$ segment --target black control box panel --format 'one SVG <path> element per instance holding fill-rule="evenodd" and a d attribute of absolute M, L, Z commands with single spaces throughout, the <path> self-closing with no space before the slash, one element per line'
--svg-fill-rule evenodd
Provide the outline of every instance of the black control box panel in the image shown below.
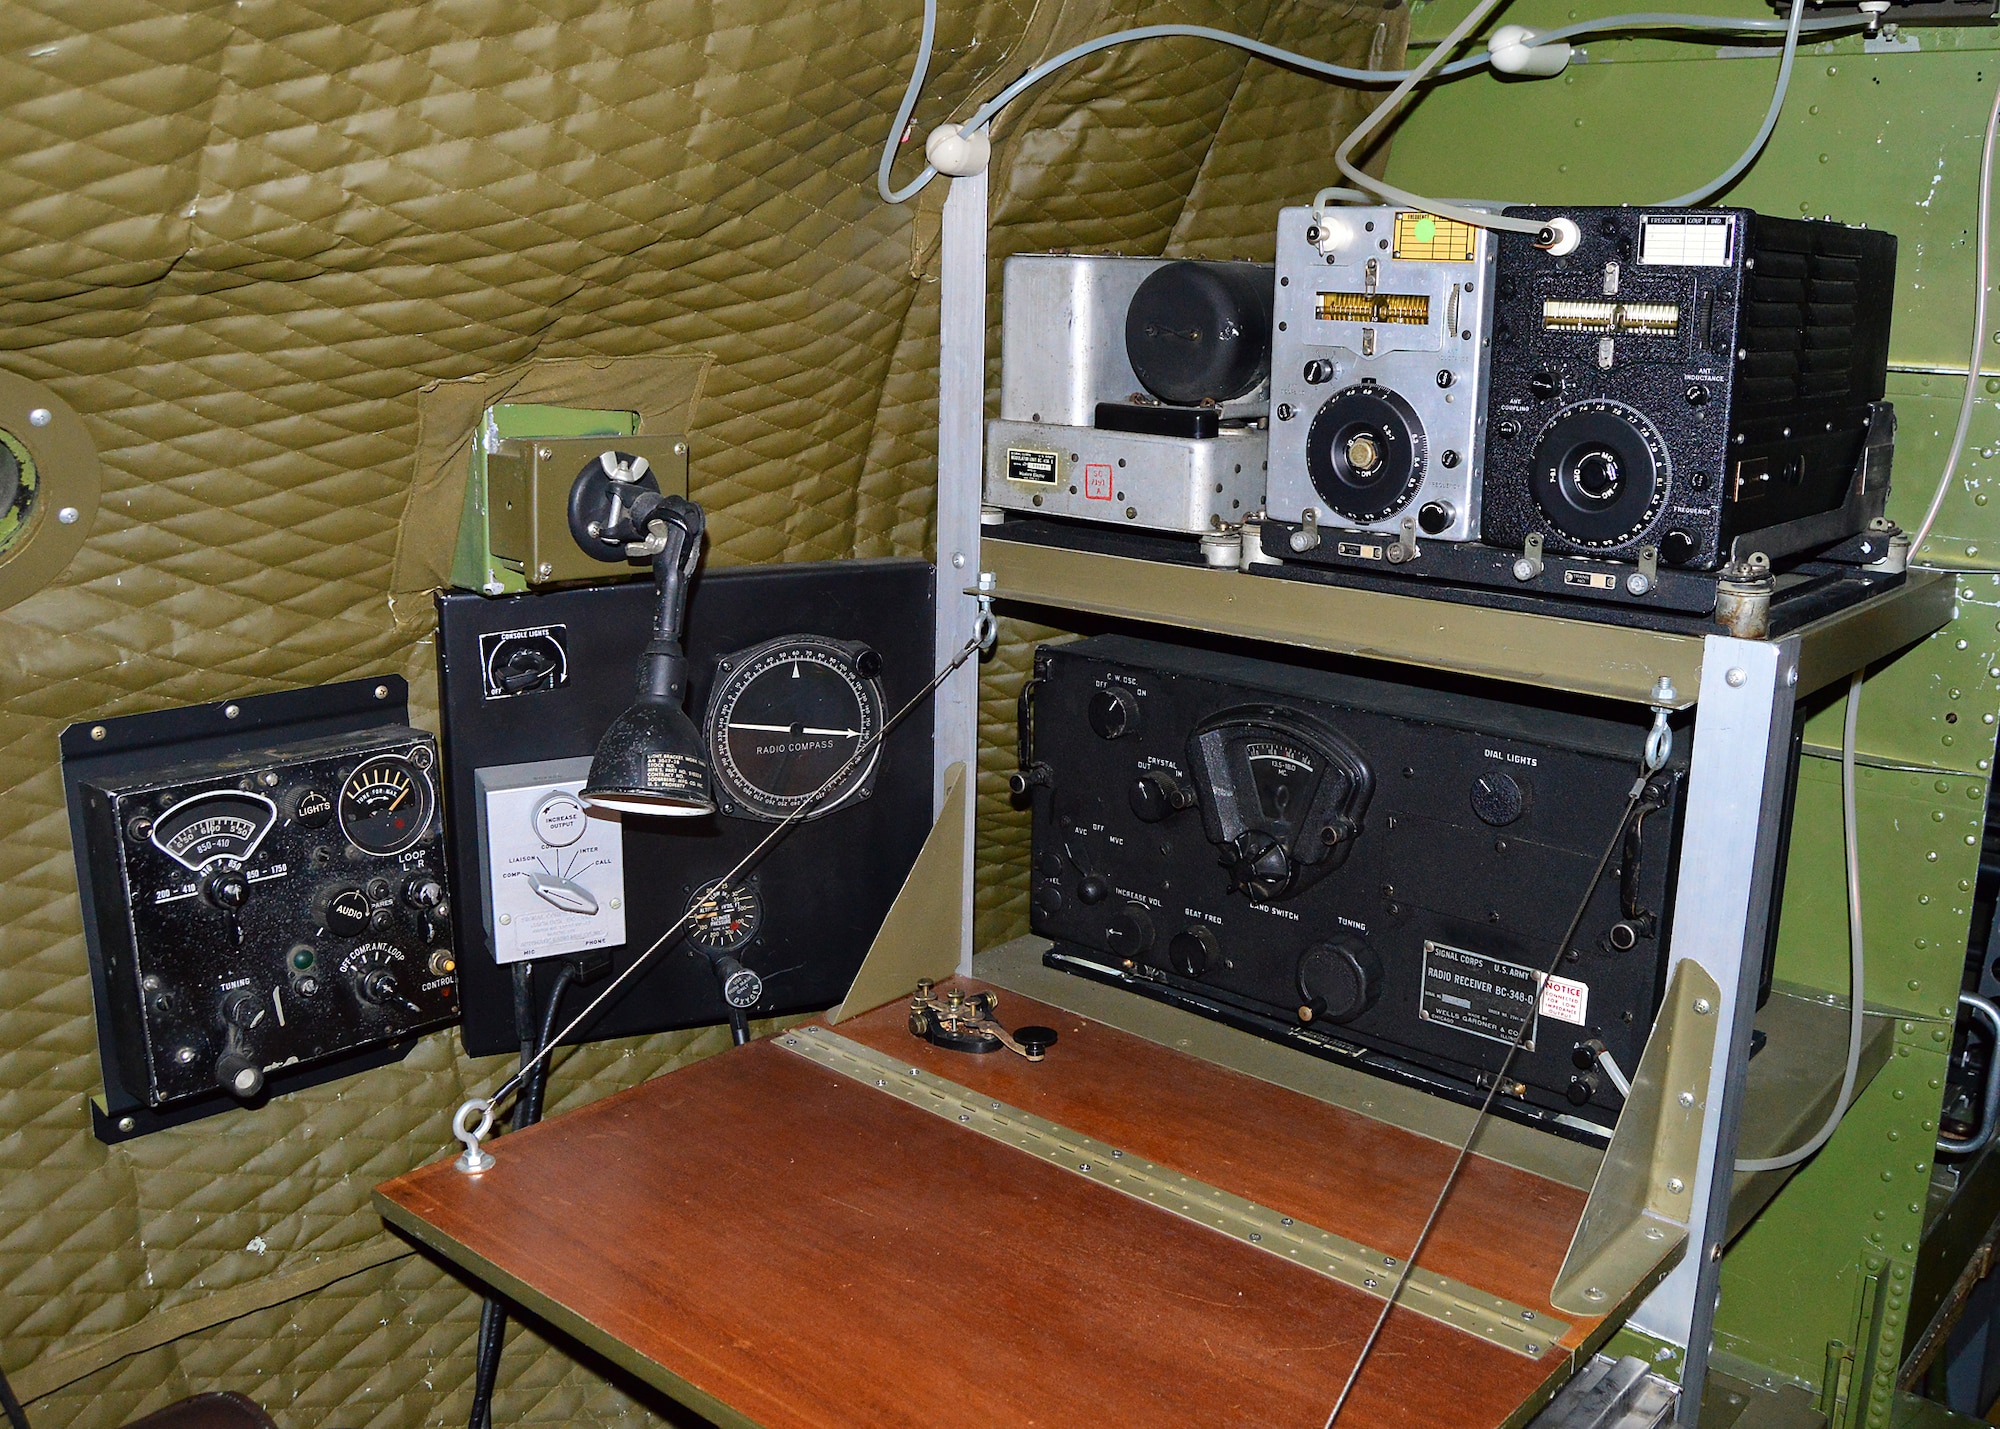
<path fill-rule="evenodd" d="M 1564 244 L 1544 249 L 1528 234 L 1501 234 L 1481 532 L 1486 543 L 1519 551 L 1530 535 L 1540 535 L 1545 550 L 1631 562 L 1650 547 L 1663 565 L 1710 571 L 1728 560 L 1735 538 L 1753 534 L 1771 556 L 1832 544 L 1862 531 L 1887 494 L 1856 489 L 1874 405 L 1884 396 L 1898 242 L 1889 234 L 1823 221 L 1775 218 L 1744 209 L 1520 208 L 1507 215 L 1569 225 Z M 1786 538 L 1776 528 L 1809 521 Z"/>
<path fill-rule="evenodd" d="M 1468 1102 L 1483 1098 L 1525 1018 L 1531 1026 L 1503 1081 L 1498 1109 L 1588 1138 L 1606 1135 L 1623 1103 L 1590 1044 L 1599 1042 L 1628 1077 L 1635 1069 L 1662 995 L 1685 780 L 1684 753 L 1653 774 L 1602 879 L 1590 877 L 1618 830 L 1651 727 L 1644 710 L 1623 721 L 1568 708 L 1534 707 L 1115 636 L 1040 647 L 1023 713 L 1023 772 L 1033 796 L 1032 928 L 1055 942 L 1048 963 Z M 1558 944 L 1585 899 L 1588 907 L 1567 950 Z"/>
<path fill-rule="evenodd" d="M 80 872 L 91 925 L 108 1108 L 127 1135 L 138 1118 L 115 1115 L 123 1107 L 155 1113 L 205 1099 L 220 1109 L 281 1089 L 284 1075 L 453 1022 L 458 1016 L 434 738 L 398 723 L 298 739 L 246 740 L 229 750 L 160 749 L 154 762 L 112 770 L 80 770 L 71 787 Z"/>

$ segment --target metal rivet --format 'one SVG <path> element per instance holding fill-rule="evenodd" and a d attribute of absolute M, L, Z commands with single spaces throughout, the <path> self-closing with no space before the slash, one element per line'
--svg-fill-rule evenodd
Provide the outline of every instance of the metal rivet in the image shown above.
<path fill-rule="evenodd" d="M 136 1129 L 136 1119 L 130 1116 L 125 1116 L 118 1120 L 117 1127 L 120 1132 L 130 1133 Z"/>
<path fill-rule="evenodd" d="M 1109 1153 L 1113 1159 L 1122 1159 L 1124 1153 L 1120 1150 L 1114 1150 Z"/>
<path fill-rule="evenodd" d="M 1683 1179 L 1676 1177 L 1668 1179 L 1667 1188 L 1671 1193 L 1678 1194 L 1685 1190 Z"/>
<path fill-rule="evenodd" d="M 504 926 L 511 925 L 512 919 L 511 914 L 502 913 L 499 918 L 499 922 Z"/>
<path fill-rule="evenodd" d="M 239 717 L 241 712 L 240 707 L 233 703 L 225 706 L 222 712 L 226 719 L 233 720 Z"/>
<path fill-rule="evenodd" d="M 554 568 L 552 563 L 544 562 L 538 565 L 538 577 L 542 579 L 548 579 L 554 575 Z"/>
<path fill-rule="evenodd" d="M 1287 1226 L 1291 1226 L 1295 1223 L 1292 1217 L 1281 1217 L 1281 1224 Z"/>
<path fill-rule="evenodd" d="M 192 1063 L 195 1057 L 195 1053 L 193 1047 L 183 1046 L 176 1050 L 174 1055 L 177 1062 L 183 1065 Z"/>
<path fill-rule="evenodd" d="M 38 428 L 48 426 L 53 418 L 52 412 L 47 408 L 37 407 L 29 411 L 28 418 L 30 425 Z"/>
<path fill-rule="evenodd" d="M 1694 1011 L 1700 1015 L 1708 1015 L 1712 1010 L 1712 1005 L 1708 998 L 1703 997 L 1696 999 L 1693 1005 Z"/>
<path fill-rule="evenodd" d="M 1364 1286 L 1369 1289 L 1374 1289 L 1378 1287 L 1378 1282 L 1374 1277 L 1369 1277 L 1364 1279 Z"/>
<path fill-rule="evenodd" d="M 1742 668 L 1732 668 L 1726 672 L 1725 678 L 1726 683 L 1732 687 L 1741 687 L 1747 679 L 1747 673 Z"/>
<path fill-rule="evenodd" d="M 1540 1352 L 1540 1347 L 1538 1343 L 1533 1341 L 1528 1341 L 1525 1346 L 1528 1353 L 1538 1355 Z"/>
<path fill-rule="evenodd" d="M 688 449 L 686 443 L 675 443 L 673 450 L 676 455 L 685 455 Z"/>
<path fill-rule="evenodd" d="M 73 506 L 64 506 L 58 510 L 57 517 L 59 523 L 66 525 L 76 524 L 81 519 L 81 513 L 79 509 Z"/>
<path fill-rule="evenodd" d="M 504 586 L 499 580 L 489 580 L 482 588 L 484 593 L 492 596 L 496 596 L 504 593 Z"/>
<path fill-rule="evenodd" d="M 1683 1091 L 1677 1099 L 1680 1105 L 1685 1108 L 1693 1107 L 1695 1101 L 1694 1094 L 1690 1091 Z"/>
<path fill-rule="evenodd" d="M 1261 1233 L 1252 1231 L 1249 1236 L 1250 1241 L 1254 1243 L 1260 1243 L 1262 1238 Z"/>
<path fill-rule="evenodd" d="M 389 688 L 385 685 L 377 685 L 373 692 L 375 698 L 379 700 L 388 698 L 390 693 Z"/>
<path fill-rule="evenodd" d="M 1521 1317 L 1524 1321 L 1532 1321 L 1535 1317 L 1535 1312 L 1530 1309 L 1522 1310 Z"/>
<path fill-rule="evenodd" d="M 962 569 L 966 564 L 966 559 L 963 552 L 953 554 L 952 563 L 955 568 Z"/>
<path fill-rule="evenodd" d="M 90 738 L 94 741 L 102 741 L 107 737 L 108 731 L 106 727 L 100 724 L 92 727 L 90 731 Z"/>

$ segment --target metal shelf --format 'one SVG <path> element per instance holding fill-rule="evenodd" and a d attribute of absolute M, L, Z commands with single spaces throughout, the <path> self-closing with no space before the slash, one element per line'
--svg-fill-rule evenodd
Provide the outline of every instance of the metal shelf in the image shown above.
<path fill-rule="evenodd" d="M 1279 581 L 1249 574 L 1004 540 L 983 541 L 980 569 L 996 578 L 990 594 L 1002 600 L 1234 636 L 1647 704 L 1663 676 L 1672 683 L 1675 709 L 1693 705 L 1699 688 L 1704 642 L 1700 636 L 1633 629 L 1584 619 L 1548 616 L 1348 587 Z M 1929 634 L 1952 619 L 1955 584 L 1944 574 L 1913 570 L 1904 586 L 1808 624 L 1786 637 L 1800 641 L 1798 694 L 1804 695 Z"/>

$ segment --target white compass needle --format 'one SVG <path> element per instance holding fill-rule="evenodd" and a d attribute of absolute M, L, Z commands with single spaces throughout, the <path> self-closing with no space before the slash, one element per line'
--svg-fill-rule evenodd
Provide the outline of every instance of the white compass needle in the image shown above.
<path fill-rule="evenodd" d="M 731 721 L 728 729 L 785 734 L 797 733 L 801 735 L 858 738 L 862 736 L 863 731 L 852 729 L 837 729 L 802 727 L 795 731 L 792 726 Z"/>

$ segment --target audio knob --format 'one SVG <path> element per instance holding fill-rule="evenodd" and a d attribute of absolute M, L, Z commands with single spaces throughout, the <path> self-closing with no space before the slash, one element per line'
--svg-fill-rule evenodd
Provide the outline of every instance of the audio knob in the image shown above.
<path fill-rule="evenodd" d="M 1103 739 L 1114 740 L 1134 731 L 1138 726 L 1140 714 L 1137 699 L 1129 689 L 1113 685 L 1097 690 L 1090 698 L 1087 715 L 1091 729 Z"/>
<path fill-rule="evenodd" d="M 1382 976 L 1381 961 L 1365 941 L 1350 934 L 1341 934 L 1332 939 L 1312 945 L 1300 957 L 1296 981 L 1301 999 L 1299 1018 L 1300 1022 L 1325 1021 L 1344 1024 L 1362 1015 L 1374 1005 L 1379 995 Z"/>
<path fill-rule="evenodd" d="M 321 917 L 327 932 L 336 937 L 357 937 L 370 927 L 372 909 L 366 893 L 359 886 L 344 885 L 331 888 L 321 898 Z"/>
<path fill-rule="evenodd" d="M 1188 808 L 1195 802 L 1194 795 L 1169 772 L 1155 769 L 1140 775 L 1129 791 L 1129 804 L 1134 815 L 1144 822 L 1153 823 L 1163 821 L 1173 813 Z"/>
<path fill-rule="evenodd" d="M 215 907 L 232 912 L 243 907 L 247 903 L 250 893 L 249 881 L 241 870 L 232 868 L 216 872 L 204 880 L 202 890 L 204 898 Z"/>
<path fill-rule="evenodd" d="M 1210 928 L 1202 924 L 1194 924 L 1172 937 L 1168 948 L 1169 962 L 1173 971 L 1186 978 L 1198 979 L 1204 976 L 1211 964 L 1220 959 L 1220 947 L 1218 939 Z"/>
<path fill-rule="evenodd" d="M 1147 909 L 1136 903 L 1128 903 L 1112 914 L 1107 927 L 1106 942 L 1114 955 L 1129 963 L 1137 963 L 1153 948 L 1155 932 L 1151 916 Z"/>

